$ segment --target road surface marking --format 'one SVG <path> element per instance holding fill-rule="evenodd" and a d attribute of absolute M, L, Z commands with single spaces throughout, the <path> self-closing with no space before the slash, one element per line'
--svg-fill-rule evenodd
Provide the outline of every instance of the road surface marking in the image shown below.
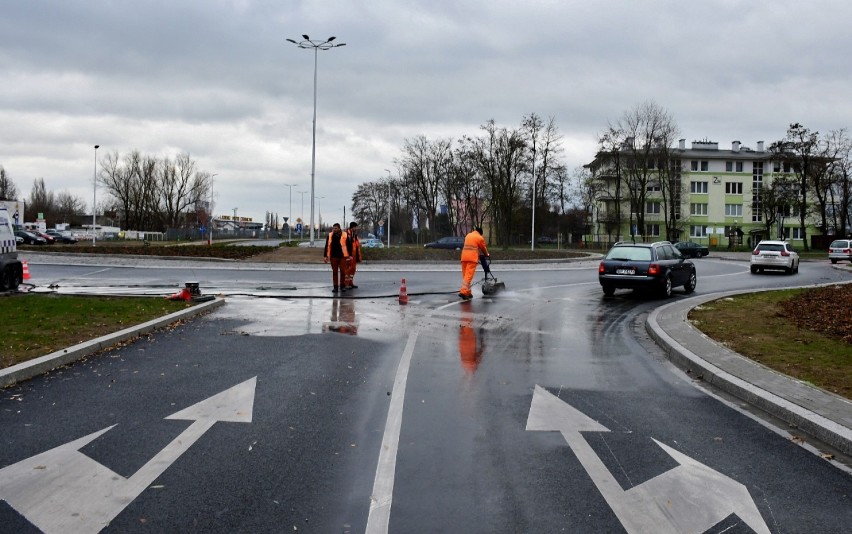
<path fill-rule="evenodd" d="M 191 425 L 129 478 L 125 478 L 80 452 L 83 447 L 116 426 L 111 426 L 4 468 L 0 472 L 0 500 L 4 500 L 34 525 L 46 533 L 96 533 L 101 530 L 138 496 L 218 421 L 251 423 L 256 382 L 255 377 L 165 418 L 193 421 Z"/>
<path fill-rule="evenodd" d="M 733 513 L 759 534 L 769 534 L 769 530 L 746 487 L 654 439 L 657 444 L 677 462 L 678 466 L 637 486 L 624 491 L 580 432 L 610 432 L 606 428 L 536 384 L 526 427 L 527 431 L 559 431 L 570 447 L 628 533 L 661 533 L 704 532 Z"/>

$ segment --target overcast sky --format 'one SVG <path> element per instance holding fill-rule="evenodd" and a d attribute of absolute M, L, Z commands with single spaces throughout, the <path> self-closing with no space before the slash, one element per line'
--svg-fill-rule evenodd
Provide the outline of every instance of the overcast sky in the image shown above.
<path fill-rule="evenodd" d="M 566 164 L 572 169 L 593 159 L 598 133 L 638 103 L 651 99 L 673 115 L 686 142 L 707 138 L 728 149 L 734 139 L 749 147 L 782 138 L 791 121 L 821 132 L 852 126 L 852 3 L 844 0 L 706 1 L 441 0 L 309 1 L 269 0 L 4 0 L 0 17 L 0 163 L 26 198 L 35 178 L 44 178 L 48 190 L 70 192 L 92 205 L 95 143 L 100 157 L 111 151 L 167 156 L 188 152 L 204 171 L 215 173 L 216 214 L 249 216 L 261 221 L 268 210 L 288 217 L 292 190 L 292 216 L 309 218 L 310 200 L 314 54 L 284 40 L 307 34 L 314 40 L 334 36 L 346 46 L 319 53 L 315 187 L 324 222 L 340 222 L 357 184 L 386 177 L 406 140 L 423 134 L 431 139 L 479 134 L 479 126 L 493 118 L 499 126 L 514 128 L 530 113 L 554 118 L 564 138 Z"/>

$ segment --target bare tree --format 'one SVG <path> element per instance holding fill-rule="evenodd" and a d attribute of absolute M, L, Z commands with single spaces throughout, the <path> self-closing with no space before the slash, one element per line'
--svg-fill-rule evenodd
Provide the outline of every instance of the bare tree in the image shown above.
<path fill-rule="evenodd" d="M 512 231 L 515 226 L 515 213 L 520 197 L 523 176 L 526 166 L 526 144 L 523 134 L 517 130 L 510 131 L 505 128 L 498 128 L 492 118 L 481 127 L 485 134 L 475 140 L 476 158 L 478 169 L 489 185 L 490 201 L 488 211 L 496 232 L 492 237 L 504 248 L 508 248 L 511 242 Z"/>
<path fill-rule="evenodd" d="M 626 112 L 618 122 L 617 130 L 624 133 L 623 149 L 627 151 L 628 161 L 624 175 L 626 189 L 628 193 L 632 217 L 634 213 L 636 217 L 636 227 L 645 234 L 645 222 L 646 202 L 649 185 L 670 185 L 668 173 L 670 169 L 669 147 L 677 132 L 677 125 L 667 111 L 652 101 L 647 101 Z M 662 167 L 667 179 L 662 181 L 658 166 Z M 669 210 L 665 208 L 666 215 Z"/>
<path fill-rule="evenodd" d="M 55 211 L 55 202 L 54 193 L 46 188 L 45 183 L 43 178 L 36 178 L 34 182 L 29 198 L 27 208 L 32 213 L 40 213 L 47 217 Z"/>
<path fill-rule="evenodd" d="M 788 129 L 785 138 L 775 142 L 771 145 L 770 150 L 774 155 L 774 159 L 780 163 L 791 168 L 799 183 L 796 206 L 798 211 L 800 232 L 805 252 L 809 250 L 806 231 L 807 218 L 811 212 L 810 208 L 809 193 L 821 188 L 821 182 L 827 171 L 830 161 L 827 157 L 818 132 L 813 132 L 799 123 L 792 123 Z"/>
<path fill-rule="evenodd" d="M 623 149 L 625 141 L 625 134 L 618 126 L 610 124 L 606 130 L 598 137 L 599 150 L 596 159 L 599 163 L 593 171 L 600 185 L 594 189 L 598 192 L 597 201 L 603 200 L 606 207 L 606 212 L 598 215 L 597 220 L 605 220 L 605 232 L 608 236 L 620 231 L 623 219 L 622 204 L 625 194 L 622 187 L 624 183 L 624 156 Z"/>
<path fill-rule="evenodd" d="M 765 184 L 761 186 L 759 206 L 767 236 L 776 235 L 782 239 L 780 226 L 774 233 L 772 227 L 792 215 L 792 207 L 797 205 L 798 200 L 797 181 L 792 174 L 779 174 L 774 177 L 772 184 Z"/>
<path fill-rule="evenodd" d="M 174 161 L 166 158 L 161 161 L 158 169 L 157 180 L 160 213 L 164 224 L 164 229 L 170 227 L 174 228 L 183 227 L 185 220 L 185 216 L 190 208 L 195 208 L 199 202 L 206 198 L 209 188 L 210 174 L 196 171 L 197 164 L 187 152 L 177 155 Z"/>
<path fill-rule="evenodd" d="M 480 170 L 477 157 L 477 142 L 466 136 L 460 139 L 454 154 L 451 175 L 447 181 L 446 194 L 449 206 L 450 224 L 455 235 L 463 235 L 473 227 L 482 225 L 486 218 L 487 205 L 486 200 L 488 188 L 488 184 Z"/>
<path fill-rule="evenodd" d="M 77 217 L 83 215 L 85 208 L 85 201 L 80 197 L 75 197 L 66 190 L 55 194 L 55 210 L 54 214 L 57 222 L 69 223 Z"/>
<path fill-rule="evenodd" d="M 419 136 L 412 140 L 406 139 L 403 150 L 404 156 L 401 162 L 404 178 L 409 190 L 414 195 L 414 206 L 425 211 L 430 228 L 435 228 L 435 219 L 441 197 L 442 184 L 446 182 L 449 173 L 452 160 L 452 152 L 451 141 L 446 139 L 440 139 L 431 143 L 425 136 Z"/>
<path fill-rule="evenodd" d="M 830 166 L 830 175 L 829 202 L 832 207 L 831 214 L 832 227 L 835 235 L 846 236 L 850 227 L 850 209 L 852 202 L 852 156 L 852 144 L 845 129 L 835 131 L 838 151 Z"/>
<path fill-rule="evenodd" d="M 534 202 L 534 209 L 546 214 L 550 213 L 551 201 L 555 204 L 560 206 L 564 204 L 563 191 L 558 186 L 560 180 L 564 184 L 567 173 L 564 165 L 561 160 L 563 149 L 561 143 L 562 137 L 556 124 L 555 117 L 550 117 L 546 123 L 534 112 L 522 119 L 521 129 L 525 136 L 529 153 L 529 172 L 530 178 L 528 185 L 531 193 L 530 197 Z M 535 194 L 533 199 L 533 189 Z"/>
<path fill-rule="evenodd" d="M 17 188 L 15 184 L 7 174 L 4 167 L 0 165 L 0 200 L 16 200 L 18 195 Z"/>
<path fill-rule="evenodd" d="M 375 231 L 379 222 L 387 217 L 388 187 L 387 181 L 376 180 L 358 185 L 355 192 L 352 197 L 352 215 L 359 223 L 361 227 L 371 228 Z"/>

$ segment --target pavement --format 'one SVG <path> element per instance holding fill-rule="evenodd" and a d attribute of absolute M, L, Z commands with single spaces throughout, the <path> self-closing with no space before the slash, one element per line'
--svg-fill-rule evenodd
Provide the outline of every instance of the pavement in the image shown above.
<path fill-rule="evenodd" d="M 733 291 L 680 299 L 657 308 L 650 313 L 646 321 L 646 330 L 674 364 L 686 370 L 691 376 L 740 399 L 808 434 L 848 456 L 852 456 L 852 401 L 777 372 L 742 356 L 717 343 L 692 326 L 687 317 L 690 310 L 707 302 L 746 292 Z M 121 341 L 223 304 L 223 299 L 216 299 L 166 317 L 70 348 L 0 371 L 0 388 L 30 378 Z M 78 256 L 73 263 L 116 264 L 146 266 L 151 260 L 142 258 L 122 259 L 89 257 L 84 260 Z M 28 253 L 21 258 L 58 264 L 64 260 L 55 256 Z M 725 260 L 748 261 L 748 252 L 715 255 Z M 232 264 L 232 268 L 273 268 L 270 264 L 247 265 L 242 263 L 238 266 Z M 274 264 L 274 269 L 289 269 L 296 265 Z M 384 265 L 384 267 L 410 269 L 410 266 Z M 534 268 L 532 265 L 515 265 L 515 269 Z M 379 263 L 371 263 L 370 268 L 382 268 Z M 549 268 L 558 267 L 548 263 Z"/>

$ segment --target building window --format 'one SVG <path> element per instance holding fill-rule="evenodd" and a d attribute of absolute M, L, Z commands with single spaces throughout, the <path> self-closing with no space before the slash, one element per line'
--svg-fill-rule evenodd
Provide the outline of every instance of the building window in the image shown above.
<path fill-rule="evenodd" d="M 660 192 L 661 188 L 659 183 L 649 183 L 646 187 L 646 191 L 649 192 Z"/>
<path fill-rule="evenodd" d="M 742 217 L 742 204 L 725 204 L 725 216 L 732 217 Z"/>
<path fill-rule="evenodd" d="M 704 216 L 708 215 L 708 203 L 690 203 L 690 211 L 691 215 Z"/>
<path fill-rule="evenodd" d="M 773 172 L 781 172 L 783 164 L 783 173 L 791 173 L 791 166 L 790 162 L 785 162 L 775 161 L 773 167 Z"/>
<path fill-rule="evenodd" d="M 732 195 L 742 195 L 743 191 L 743 184 L 739 182 L 725 182 L 725 194 Z"/>
<path fill-rule="evenodd" d="M 740 173 L 743 172 L 743 162 L 739 161 L 737 162 L 736 163 L 736 172 Z"/>
<path fill-rule="evenodd" d="M 651 214 L 661 214 L 661 202 L 646 202 L 646 213 Z"/>
<path fill-rule="evenodd" d="M 694 160 L 692 160 L 691 163 L 691 171 L 698 171 L 698 161 Z"/>
<path fill-rule="evenodd" d="M 708 171 L 709 169 L 709 162 L 707 161 L 701 161 L 700 163 L 701 167 L 700 171 Z"/>
<path fill-rule="evenodd" d="M 697 194 L 704 194 L 708 193 L 708 182 L 700 182 L 694 181 L 690 183 L 690 193 Z"/>
<path fill-rule="evenodd" d="M 784 230 L 792 230 L 792 239 L 797 240 L 801 240 L 803 239 L 803 235 L 802 228 L 800 227 L 794 227 L 792 228 L 787 228 Z"/>
<path fill-rule="evenodd" d="M 707 236 L 707 225 L 690 225 L 690 237 L 697 238 L 701 238 Z"/>
<path fill-rule="evenodd" d="M 733 172 L 733 162 L 731 161 L 726 161 L 726 172 Z"/>
<path fill-rule="evenodd" d="M 755 161 L 753 165 L 752 200 L 751 213 L 752 211 L 752 222 L 762 222 L 762 200 L 761 193 L 763 185 L 763 161 Z"/>
<path fill-rule="evenodd" d="M 646 227 L 647 230 L 646 235 L 648 236 L 655 237 L 659 237 L 660 235 L 660 225 L 658 224 L 647 224 Z"/>

